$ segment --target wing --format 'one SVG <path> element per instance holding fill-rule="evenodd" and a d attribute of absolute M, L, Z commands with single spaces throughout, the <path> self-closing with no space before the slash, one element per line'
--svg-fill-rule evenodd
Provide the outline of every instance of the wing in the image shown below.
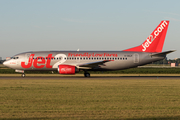
<path fill-rule="evenodd" d="M 113 60 L 105 60 L 103 61 L 99 61 L 87 63 L 75 65 L 79 68 L 90 69 L 92 68 L 99 67 L 99 65 L 104 65 L 104 63 L 111 61 Z"/>

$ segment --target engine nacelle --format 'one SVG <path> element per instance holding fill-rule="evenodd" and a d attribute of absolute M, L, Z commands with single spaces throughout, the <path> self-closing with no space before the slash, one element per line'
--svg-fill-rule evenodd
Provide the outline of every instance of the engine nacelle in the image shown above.
<path fill-rule="evenodd" d="M 79 71 L 75 66 L 69 65 L 60 65 L 59 64 L 58 69 L 59 74 L 74 74 Z"/>

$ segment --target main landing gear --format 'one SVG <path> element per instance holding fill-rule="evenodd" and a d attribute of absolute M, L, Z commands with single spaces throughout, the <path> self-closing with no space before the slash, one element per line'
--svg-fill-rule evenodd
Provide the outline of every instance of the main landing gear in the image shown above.
<path fill-rule="evenodd" d="M 22 77 L 24 78 L 25 76 L 24 72 L 21 76 Z"/>
<path fill-rule="evenodd" d="M 89 73 L 86 71 L 85 70 L 84 77 L 90 77 L 90 73 Z"/>

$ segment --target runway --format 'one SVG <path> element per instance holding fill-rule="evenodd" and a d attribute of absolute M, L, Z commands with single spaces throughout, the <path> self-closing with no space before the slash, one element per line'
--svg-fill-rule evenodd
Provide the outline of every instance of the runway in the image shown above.
<path fill-rule="evenodd" d="M 11 79 L 12 81 L 12 79 L 16 80 L 17 79 L 27 80 L 32 79 L 36 80 L 41 79 L 57 79 L 55 80 L 70 79 L 78 80 L 81 79 L 85 80 L 96 79 L 103 79 L 101 80 L 106 79 L 107 81 L 107 79 L 111 80 L 112 79 L 121 79 L 119 80 L 126 79 L 137 79 L 135 80 L 140 79 L 180 79 L 180 76 L 95 76 L 89 77 L 73 76 L 75 77 L 69 76 L 71 77 L 67 76 L 66 77 L 62 76 L 64 77 L 60 76 L 27 76 L 23 78 L 24 77 L 18 76 L 0 76 L 0 80 L 4 79 L 8 79 L 6 80 Z"/>

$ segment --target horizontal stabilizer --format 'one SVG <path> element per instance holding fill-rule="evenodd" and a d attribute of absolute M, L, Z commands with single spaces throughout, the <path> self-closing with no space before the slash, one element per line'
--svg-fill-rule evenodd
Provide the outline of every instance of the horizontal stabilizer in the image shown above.
<path fill-rule="evenodd" d="M 149 56 L 164 56 L 172 52 L 175 52 L 177 50 L 169 50 L 171 51 L 167 51 L 159 53 L 154 53 Z"/>

